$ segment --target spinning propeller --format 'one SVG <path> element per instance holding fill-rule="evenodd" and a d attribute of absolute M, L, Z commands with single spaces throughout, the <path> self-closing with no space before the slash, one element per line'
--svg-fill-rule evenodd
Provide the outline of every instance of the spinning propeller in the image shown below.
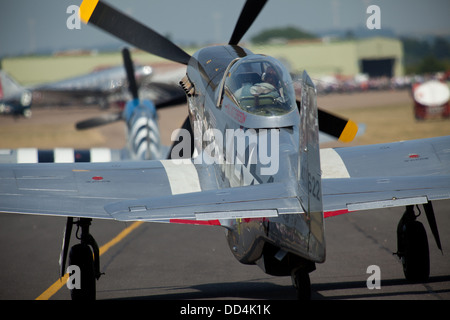
<path fill-rule="evenodd" d="M 80 18 L 86 23 L 90 23 L 95 25 L 101 29 L 108 32 L 117 37 L 147 52 L 164 58 L 173 61 L 187 65 L 190 59 L 190 55 L 177 46 L 169 40 L 156 32 L 131 18 L 105 3 L 97 0 L 84 0 L 80 7 Z"/>
<path fill-rule="evenodd" d="M 78 130 L 82 130 L 89 129 L 104 125 L 113 123 L 123 119 L 122 116 L 122 112 L 118 112 L 116 113 L 110 113 L 102 115 L 96 117 L 81 121 L 76 123 L 76 129 Z"/>
<path fill-rule="evenodd" d="M 101 29 L 147 52 L 164 58 L 172 61 L 187 65 L 192 57 L 168 39 L 158 33 L 150 28 L 145 26 L 107 4 L 98 0 L 84 0 L 80 7 L 80 17 L 86 23 L 90 23 L 95 25 Z M 355 122 L 340 117 L 323 110 L 319 110 L 319 129 L 323 132 L 335 137 L 344 142 L 351 142 L 356 135 L 358 128 Z M 230 45 L 237 45 L 256 19 L 268 0 L 247 0 L 242 10 L 231 37 L 229 41 Z"/>

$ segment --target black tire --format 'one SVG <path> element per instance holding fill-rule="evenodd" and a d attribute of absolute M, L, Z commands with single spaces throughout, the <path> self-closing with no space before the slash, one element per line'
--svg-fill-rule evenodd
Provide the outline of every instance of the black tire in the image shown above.
<path fill-rule="evenodd" d="M 74 265 L 78 266 L 80 270 L 81 281 L 80 282 L 80 289 L 71 289 L 71 296 L 72 300 L 95 300 L 96 296 L 96 282 L 94 270 L 93 254 L 89 246 L 84 244 L 77 244 L 72 247 L 69 254 L 69 266 Z"/>
<path fill-rule="evenodd" d="M 405 277 L 408 281 L 417 282 L 423 282 L 428 280 L 430 269 L 428 240 L 423 224 L 417 221 L 410 221 L 405 224 L 402 238 L 404 251 L 401 260 Z"/>

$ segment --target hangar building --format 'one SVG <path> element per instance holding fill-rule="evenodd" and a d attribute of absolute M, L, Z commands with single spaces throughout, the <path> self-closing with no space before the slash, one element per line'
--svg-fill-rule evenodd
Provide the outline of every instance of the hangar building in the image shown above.
<path fill-rule="evenodd" d="M 315 41 L 291 43 L 275 46 L 275 45 L 252 47 L 253 53 L 264 53 L 285 60 L 289 63 L 291 70 L 297 73 L 303 70 L 307 70 L 310 75 L 317 77 L 331 75 L 353 76 L 363 73 L 367 74 L 371 77 L 387 76 L 388 77 L 396 77 L 404 75 L 403 61 L 403 49 L 401 41 L 396 39 L 380 37 L 374 37 L 372 38 L 343 41 Z"/>
<path fill-rule="evenodd" d="M 404 72 L 403 65 L 403 49 L 401 41 L 395 39 L 379 37 L 358 40 L 336 41 L 316 40 L 312 41 L 292 42 L 274 45 L 256 46 L 242 44 L 254 52 L 269 55 L 288 63 L 292 72 L 299 74 L 305 69 L 314 78 L 333 75 L 340 75 L 346 77 L 352 77 L 361 73 L 366 73 L 373 77 L 382 75 L 391 76 L 403 76 Z M 7 71 L 21 83 L 27 85 L 55 81 L 90 72 L 98 65 L 118 65 L 122 63 L 122 59 L 119 50 L 115 52 L 87 55 L 12 57 L 3 60 L 3 68 Z M 156 63 L 167 60 L 142 52 L 135 52 L 132 57 L 142 63 Z M 192 54 L 199 48 L 188 48 L 187 52 Z"/>

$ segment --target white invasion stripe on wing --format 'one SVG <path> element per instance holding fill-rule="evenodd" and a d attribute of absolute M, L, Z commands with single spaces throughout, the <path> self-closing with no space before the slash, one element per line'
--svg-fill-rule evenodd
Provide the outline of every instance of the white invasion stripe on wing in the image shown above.
<path fill-rule="evenodd" d="M 93 148 L 91 149 L 90 150 L 90 155 L 91 161 L 89 162 L 111 162 L 111 158 L 112 158 L 111 154 L 111 150 L 107 148 Z"/>
<path fill-rule="evenodd" d="M 73 149 L 69 148 L 55 148 L 54 151 L 54 162 L 57 163 L 71 163 L 75 162 L 74 151 Z"/>
<path fill-rule="evenodd" d="M 338 153 L 334 149 L 329 148 L 325 149 L 320 149 L 320 157 L 322 176 L 323 179 L 344 178 L 350 178 L 349 173 L 342 159 Z"/>
<path fill-rule="evenodd" d="M 38 150 L 35 148 L 21 148 L 17 150 L 17 163 L 38 163 Z"/>
<path fill-rule="evenodd" d="M 173 195 L 178 194 L 196 192 L 202 191 L 201 190 L 199 179 L 197 171 L 193 163 L 191 161 L 182 163 L 176 161 L 170 160 L 161 160 L 161 162 L 164 167 L 170 184 L 171 190 Z"/>

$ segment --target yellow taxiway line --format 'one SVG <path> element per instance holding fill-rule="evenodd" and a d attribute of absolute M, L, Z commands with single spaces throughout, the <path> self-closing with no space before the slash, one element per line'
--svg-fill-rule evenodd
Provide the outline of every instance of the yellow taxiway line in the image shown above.
<path fill-rule="evenodd" d="M 100 256 L 109 250 L 113 246 L 119 242 L 135 229 L 140 226 L 144 222 L 138 221 L 132 224 L 128 227 L 123 230 L 115 237 L 107 243 L 99 248 L 99 254 Z M 35 300 L 48 300 L 65 285 L 68 279 L 69 275 L 67 272 L 65 275 L 54 283 L 46 290 L 40 295 Z"/>

